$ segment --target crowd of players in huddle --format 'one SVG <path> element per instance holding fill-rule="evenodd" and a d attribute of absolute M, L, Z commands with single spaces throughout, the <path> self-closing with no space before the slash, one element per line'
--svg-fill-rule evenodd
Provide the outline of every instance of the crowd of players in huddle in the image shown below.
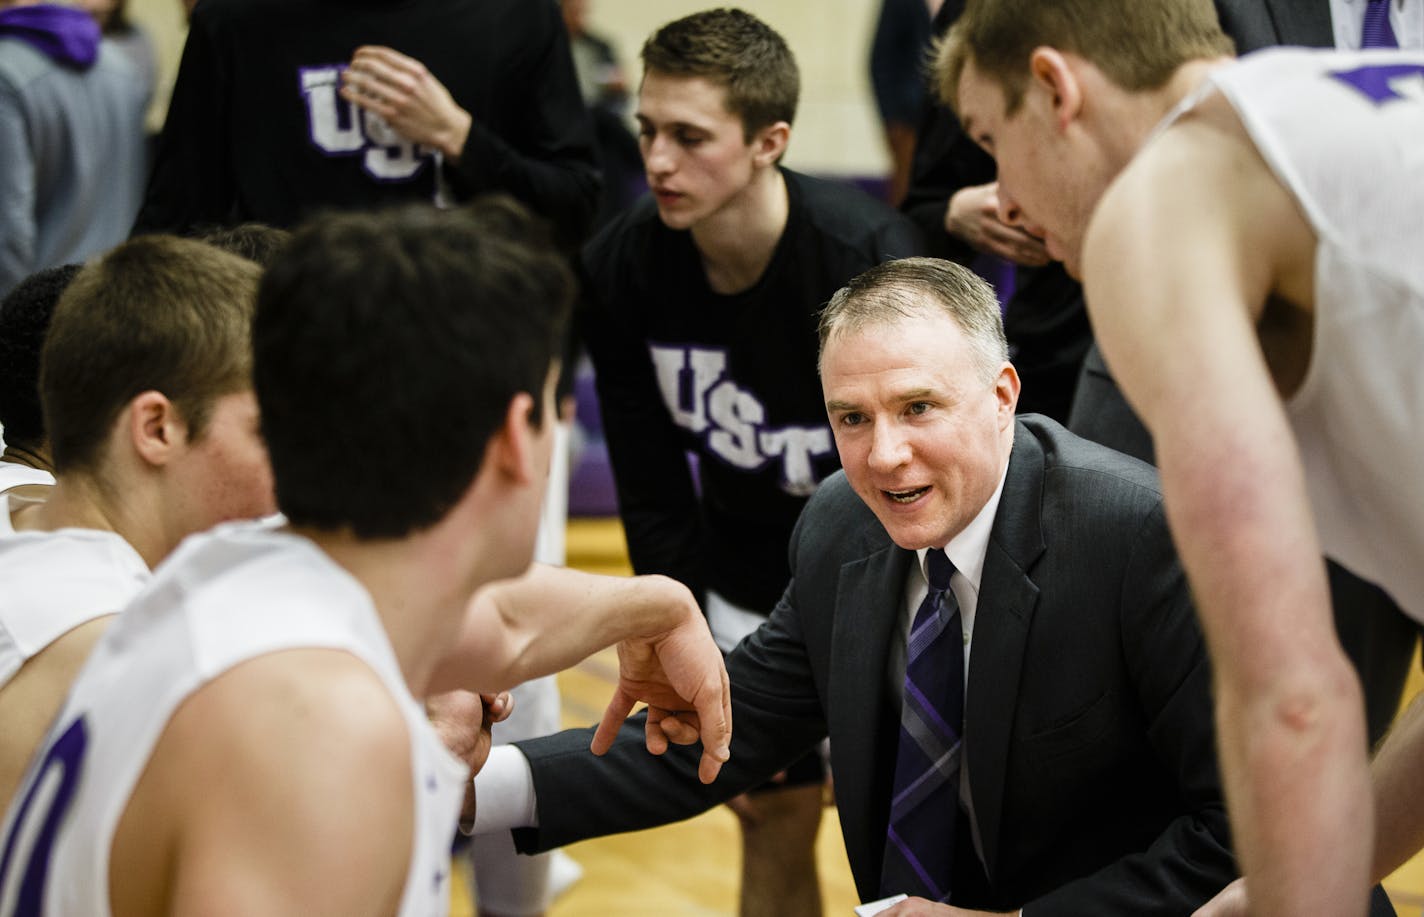
<path fill-rule="evenodd" d="M 729 800 L 747 817 L 742 913 L 820 913 L 812 858 L 827 739 L 846 846 L 862 900 L 908 893 L 888 914 L 1392 913 L 1377 881 L 1424 845 L 1424 714 L 1412 706 L 1369 762 L 1362 696 L 1397 699 L 1400 668 L 1346 660 L 1333 618 L 1353 615 L 1323 557 L 1407 622 L 1424 614 L 1424 495 L 1414 478 L 1424 280 L 1418 249 L 1424 60 L 1419 51 L 1282 49 L 1231 62 L 1230 3 L 983 0 L 946 4 L 932 75 L 956 137 L 994 156 L 998 179 L 945 196 L 926 227 L 845 186 L 783 168 L 800 81 L 787 43 L 750 13 L 714 9 L 664 25 L 645 44 L 636 118 L 649 192 L 575 251 L 594 214 L 599 174 L 561 27 L 544 4 L 428 0 L 331 19 L 319 0 L 199 3 L 136 236 L 85 262 L 35 273 L 0 308 L 6 449 L 0 472 L 0 914 L 443 913 L 454 831 L 512 831 L 522 852 L 672 820 Z M 1083 283 L 1099 347 L 1153 444 L 1160 471 L 1020 409 L 1021 378 L 994 291 L 961 264 L 925 257 L 928 229 L 1028 263 L 1052 257 Z M 635 577 L 625 580 L 530 564 L 573 336 L 591 355 Z M 510 712 L 506 690 L 617 644 L 620 682 L 599 726 L 490 751 L 491 726 Z M 1415 5 L 1370 2 L 1364 44 L 1424 45 Z M 944 659 L 953 683 L 924 694 L 924 659 Z M 1415 628 L 1391 631 L 1389 659 L 1408 656 Z M 927 551 L 953 564 L 940 586 Z"/>

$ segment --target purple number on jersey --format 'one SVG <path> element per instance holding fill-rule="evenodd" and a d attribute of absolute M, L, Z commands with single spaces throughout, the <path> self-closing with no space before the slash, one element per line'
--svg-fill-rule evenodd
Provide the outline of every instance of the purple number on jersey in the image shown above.
<path fill-rule="evenodd" d="M 38 917 L 42 914 L 44 889 L 50 863 L 50 856 L 60 822 L 72 803 L 81 773 L 87 745 L 87 728 L 82 717 L 70 725 L 49 747 L 38 769 L 34 771 L 19 807 L 14 813 L 0 858 L 0 906 L 13 899 L 13 905 L 0 908 L 7 917 Z M 57 770 L 59 783 L 43 812 L 34 812 L 41 788 L 54 785 L 50 775 Z M 17 847 L 20 838 L 34 835 L 27 852 Z M 13 898 L 11 888 L 17 878 L 20 885 Z M 25 865 L 20 872 L 21 856 Z"/>

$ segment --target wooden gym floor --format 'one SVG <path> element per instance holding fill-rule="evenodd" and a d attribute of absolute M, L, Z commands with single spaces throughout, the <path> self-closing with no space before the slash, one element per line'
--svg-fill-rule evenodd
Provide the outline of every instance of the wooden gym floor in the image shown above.
<path fill-rule="evenodd" d="M 584 868 L 584 876 L 549 910 L 549 917 L 710 917 L 736 914 L 740 857 L 739 836 L 733 815 L 722 806 L 692 820 L 647 831 L 582 842 L 565 849 Z M 583 726 L 596 722 L 613 688 L 618 663 L 610 650 L 559 676 L 565 726 Z M 616 520 L 573 519 L 569 522 L 567 550 L 570 566 L 611 574 L 629 573 L 621 529 Z M 857 901 L 841 839 L 834 807 L 826 808 L 816 846 L 825 914 L 848 917 Z M 1384 883 L 1401 917 L 1424 917 L 1424 855 L 1419 855 Z M 461 872 L 458 868 L 451 917 L 472 917 L 474 912 Z M 1424 686 L 1419 664 L 1415 663 L 1405 695 L 1411 697 Z"/>

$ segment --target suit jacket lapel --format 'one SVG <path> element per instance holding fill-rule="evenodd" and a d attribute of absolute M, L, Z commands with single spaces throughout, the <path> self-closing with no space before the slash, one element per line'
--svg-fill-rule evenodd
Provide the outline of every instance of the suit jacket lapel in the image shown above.
<path fill-rule="evenodd" d="M 1276 29 L 1280 44 L 1316 47 L 1334 47 L 1334 32 L 1329 3 L 1322 0 L 1267 0 L 1267 6 Z"/>
<path fill-rule="evenodd" d="M 1027 573 L 1045 548 L 1040 517 L 1045 457 L 1036 437 L 1019 423 L 985 561 L 975 619 L 966 697 L 965 750 L 974 808 L 989 879 L 995 875 L 1008 752 L 1017 703 L 1023 660 L 1039 590 Z"/>
<path fill-rule="evenodd" d="M 849 859 L 862 897 L 874 897 L 878 886 L 888 814 L 889 781 L 893 778 L 894 738 L 898 729 L 898 710 L 891 710 L 886 694 L 887 662 L 901 612 L 903 586 L 913 554 L 889 543 L 863 558 L 841 566 L 836 592 L 829 687 L 828 722 L 830 735 L 858 737 L 855 741 L 834 741 L 831 746 L 833 769 L 837 777 L 837 802 Z"/>

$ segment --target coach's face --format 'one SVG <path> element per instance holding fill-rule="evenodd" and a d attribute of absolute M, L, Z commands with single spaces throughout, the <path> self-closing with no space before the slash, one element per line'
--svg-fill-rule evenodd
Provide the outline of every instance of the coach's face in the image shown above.
<path fill-rule="evenodd" d="M 989 379 L 958 323 L 938 308 L 916 315 L 833 335 L 825 344 L 820 365 L 829 418 L 848 481 L 881 522 L 894 542 L 904 548 L 942 547 L 977 515 L 996 489 L 1011 450 L 1019 380 L 1011 364 L 1002 363 Z"/>

